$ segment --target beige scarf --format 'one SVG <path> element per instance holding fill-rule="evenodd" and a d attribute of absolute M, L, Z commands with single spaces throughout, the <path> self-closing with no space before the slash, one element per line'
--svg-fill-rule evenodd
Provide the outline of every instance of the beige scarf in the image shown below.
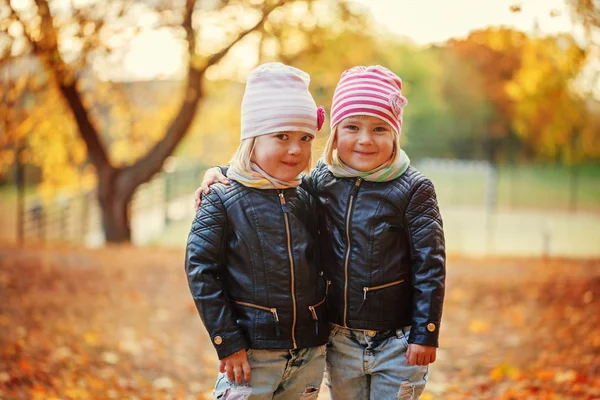
<path fill-rule="evenodd" d="M 230 167 L 227 172 L 227 177 L 238 182 L 244 186 L 262 189 L 284 189 L 298 186 L 302 183 L 301 175 L 299 175 L 291 181 L 283 181 L 271 176 L 264 171 L 255 163 L 251 163 L 252 172 L 239 169 L 235 167 Z"/>

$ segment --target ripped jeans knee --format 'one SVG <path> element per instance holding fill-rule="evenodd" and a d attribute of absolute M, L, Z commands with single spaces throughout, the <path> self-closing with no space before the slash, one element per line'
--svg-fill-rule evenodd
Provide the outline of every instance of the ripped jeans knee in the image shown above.
<path fill-rule="evenodd" d="M 308 400 L 314 400 L 318 399 L 320 387 L 311 386 L 307 386 L 304 390 L 301 396 L 301 399 Z"/>

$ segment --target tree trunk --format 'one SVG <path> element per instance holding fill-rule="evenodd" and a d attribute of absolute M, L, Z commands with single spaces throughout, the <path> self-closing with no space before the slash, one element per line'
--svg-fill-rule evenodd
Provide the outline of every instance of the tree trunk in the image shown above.
<path fill-rule="evenodd" d="M 109 168 L 98 169 L 98 200 L 100 205 L 105 236 L 106 241 L 110 243 L 129 243 L 131 239 L 130 219 L 129 212 L 130 204 L 136 185 L 127 182 L 122 171 Z"/>
<path fill-rule="evenodd" d="M 159 172 L 165 159 L 172 154 L 178 144 L 187 133 L 196 114 L 198 105 L 203 96 L 202 89 L 202 81 L 207 68 L 217 63 L 226 56 L 232 47 L 250 33 L 262 26 L 272 11 L 281 6 L 285 1 L 281 0 L 270 6 L 264 8 L 262 18 L 253 26 L 243 31 L 224 48 L 205 59 L 196 53 L 196 33 L 192 25 L 193 15 L 197 0 L 187 0 L 182 25 L 185 31 L 189 58 L 187 83 L 183 91 L 181 105 L 166 130 L 164 137 L 160 140 L 140 159 L 132 165 L 117 169 L 111 165 L 108 152 L 100 139 L 100 133 L 93 123 L 89 112 L 77 87 L 78 74 L 61 56 L 58 44 L 59 39 L 48 0 L 35 0 L 40 24 L 41 38 L 37 39 L 27 36 L 34 52 L 42 56 L 42 60 L 54 78 L 75 119 L 80 136 L 84 140 L 90 160 L 95 167 L 98 178 L 98 199 L 102 213 L 102 219 L 107 242 L 118 243 L 129 242 L 131 238 L 131 231 L 129 223 L 129 205 L 136 188 Z"/>
<path fill-rule="evenodd" d="M 128 211 L 129 202 L 124 202 L 114 197 L 111 199 L 107 199 L 101 200 L 102 206 L 102 218 L 106 241 L 112 243 L 126 243 L 131 241 L 131 232 L 129 224 Z"/>

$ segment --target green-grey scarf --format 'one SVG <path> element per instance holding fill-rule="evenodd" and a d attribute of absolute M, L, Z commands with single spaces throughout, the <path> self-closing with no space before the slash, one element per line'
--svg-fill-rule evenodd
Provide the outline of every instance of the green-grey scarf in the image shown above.
<path fill-rule="evenodd" d="M 328 169 L 334 176 L 343 178 L 354 177 L 360 177 L 367 181 L 376 182 L 385 182 L 393 180 L 401 176 L 408 168 L 410 164 L 410 160 L 407 154 L 400 148 L 400 155 L 393 164 L 385 163 L 374 169 L 369 171 L 362 171 L 354 169 L 347 165 L 340 159 L 336 150 L 334 150 L 333 157 L 333 165 L 328 165 Z"/>

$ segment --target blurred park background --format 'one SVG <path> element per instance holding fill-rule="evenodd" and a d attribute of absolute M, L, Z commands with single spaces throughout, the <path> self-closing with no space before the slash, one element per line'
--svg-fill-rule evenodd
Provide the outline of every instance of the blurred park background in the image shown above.
<path fill-rule="evenodd" d="M 246 74 L 260 62 L 281 61 L 308 71 L 316 101 L 329 109 L 335 84 L 344 70 L 355 65 L 382 64 L 403 78 L 403 92 L 408 99 L 401 141 L 412 163 L 434 181 L 444 222 L 449 257 L 448 297 L 439 360 L 433 368 L 426 398 L 471 399 L 497 398 L 600 399 L 600 336 L 596 328 L 600 313 L 600 3 L 589 0 L 420 0 L 168 0 L 0 0 L 0 345 L 0 398 L 202 398 L 209 395 L 216 372 L 214 355 L 191 302 L 183 272 L 183 251 L 193 215 L 193 195 L 207 166 L 226 163 L 239 143 L 239 112 Z M 319 155 L 329 133 L 326 127 L 315 142 L 314 154 Z"/>

